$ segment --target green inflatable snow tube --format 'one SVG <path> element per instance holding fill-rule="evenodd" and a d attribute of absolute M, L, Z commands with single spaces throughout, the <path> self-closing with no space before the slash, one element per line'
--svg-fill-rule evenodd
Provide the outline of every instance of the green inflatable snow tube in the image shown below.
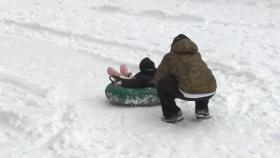
<path fill-rule="evenodd" d="M 148 106 L 159 105 L 160 103 L 160 101 L 158 97 L 156 87 L 135 88 L 125 88 L 118 86 L 116 86 L 111 83 L 106 87 L 105 92 L 107 98 L 111 103 L 119 105 L 132 106 Z"/>

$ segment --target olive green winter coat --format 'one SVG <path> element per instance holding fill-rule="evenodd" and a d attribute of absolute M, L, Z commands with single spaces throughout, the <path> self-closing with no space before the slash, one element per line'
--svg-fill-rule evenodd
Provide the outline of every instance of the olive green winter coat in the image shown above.
<path fill-rule="evenodd" d="M 178 86 L 183 92 L 193 94 L 198 94 L 214 92 L 216 91 L 216 81 L 211 71 L 206 64 L 202 59 L 197 47 L 196 44 L 189 39 L 181 39 L 172 45 L 170 53 L 166 54 L 162 60 L 158 68 L 154 79 L 158 82 L 160 79 L 168 77 L 175 79 L 177 82 Z"/>

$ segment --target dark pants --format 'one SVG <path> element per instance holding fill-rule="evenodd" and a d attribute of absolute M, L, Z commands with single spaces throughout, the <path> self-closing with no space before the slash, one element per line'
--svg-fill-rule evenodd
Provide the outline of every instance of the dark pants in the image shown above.
<path fill-rule="evenodd" d="M 209 112 L 208 105 L 209 99 L 214 95 L 201 98 L 187 98 L 180 92 L 177 84 L 176 81 L 173 80 L 169 78 L 163 78 L 165 79 L 161 79 L 157 84 L 157 92 L 160 99 L 161 104 L 164 117 L 167 118 L 169 118 L 177 113 L 180 109 L 176 104 L 175 99 L 176 98 L 182 99 L 188 101 L 195 101 L 195 112 L 202 110 Z"/>

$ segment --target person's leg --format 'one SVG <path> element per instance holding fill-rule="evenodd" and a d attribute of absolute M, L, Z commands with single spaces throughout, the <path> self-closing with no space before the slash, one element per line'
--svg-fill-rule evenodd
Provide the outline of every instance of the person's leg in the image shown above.
<path fill-rule="evenodd" d="M 206 100 L 201 100 L 195 101 L 195 113 L 199 112 L 200 111 L 204 111 L 208 113 L 209 113 L 208 105 L 209 101 L 209 99 L 204 99 Z"/>
<path fill-rule="evenodd" d="M 195 101 L 195 110 L 196 118 L 199 119 L 206 119 L 211 118 L 211 115 L 209 113 L 208 102 L 209 104 L 209 99 L 203 99 L 205 100 L 201 100 Z"/>
<path fill-rule="evenodd" d="M 168 78 L 163 78 L 165 79 L 162 79 L 158 82 L 157 87 L 158 96 L 159 96 L 162 108 L 163 114 L 165 118 L 169 118 L 177 114 L 180 110 L 180 108 L 176 105 L 175 98 L 184 98 L 182 94 L 178 89 L 177 83 L 173 80 Z"/>
<path fill-rule="evenodd" d="M 174 98 L 171 96 L 164 94 L 166 93 L 158 92 L 158 95 L 160 99 L 163 115 L 165 118 L 169 118 L 176 114 L 176 113 L 181 110 L 180 109 L 176 104 L 175 102 L 175 98 Z"/>

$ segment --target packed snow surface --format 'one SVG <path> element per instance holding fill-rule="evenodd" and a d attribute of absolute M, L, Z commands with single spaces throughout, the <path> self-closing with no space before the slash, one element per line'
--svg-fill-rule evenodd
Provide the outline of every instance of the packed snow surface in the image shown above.
<path fill-rule="evenodd" d="M 280 41 L 280 2 L 276 0 L 175 0 L 171 1 L 163 0 L 82 0 L 0 0 L 0 158 L 156 158 L 202 158 L 206 157 L 235 158 L 280 158 L 280 92 Z M 212 119 L 201 121 L 196 120 L 194 116 L 194 103 L 177 100 L 178 105 L 182 108 L 185 119 L 177 124 L 168 124 L 160 121 L 162 114 L 160 106 L 146 107 L 123 107 L 111 105 L 106 99 L 104 90 L 109 81 L 106 71 L 107 66 L 117 67 L 122 63 L 126 63 L 133 72 L 138 72 L 138 62 L 144 57 L 148 56 L 158 65 L 165 53 L 169 51 L 172 40 L 179 33 L 184 33 L 197 43 L 202 56 L 216 77 L 218 86 L 217 93 L 209 103 Z"/>

